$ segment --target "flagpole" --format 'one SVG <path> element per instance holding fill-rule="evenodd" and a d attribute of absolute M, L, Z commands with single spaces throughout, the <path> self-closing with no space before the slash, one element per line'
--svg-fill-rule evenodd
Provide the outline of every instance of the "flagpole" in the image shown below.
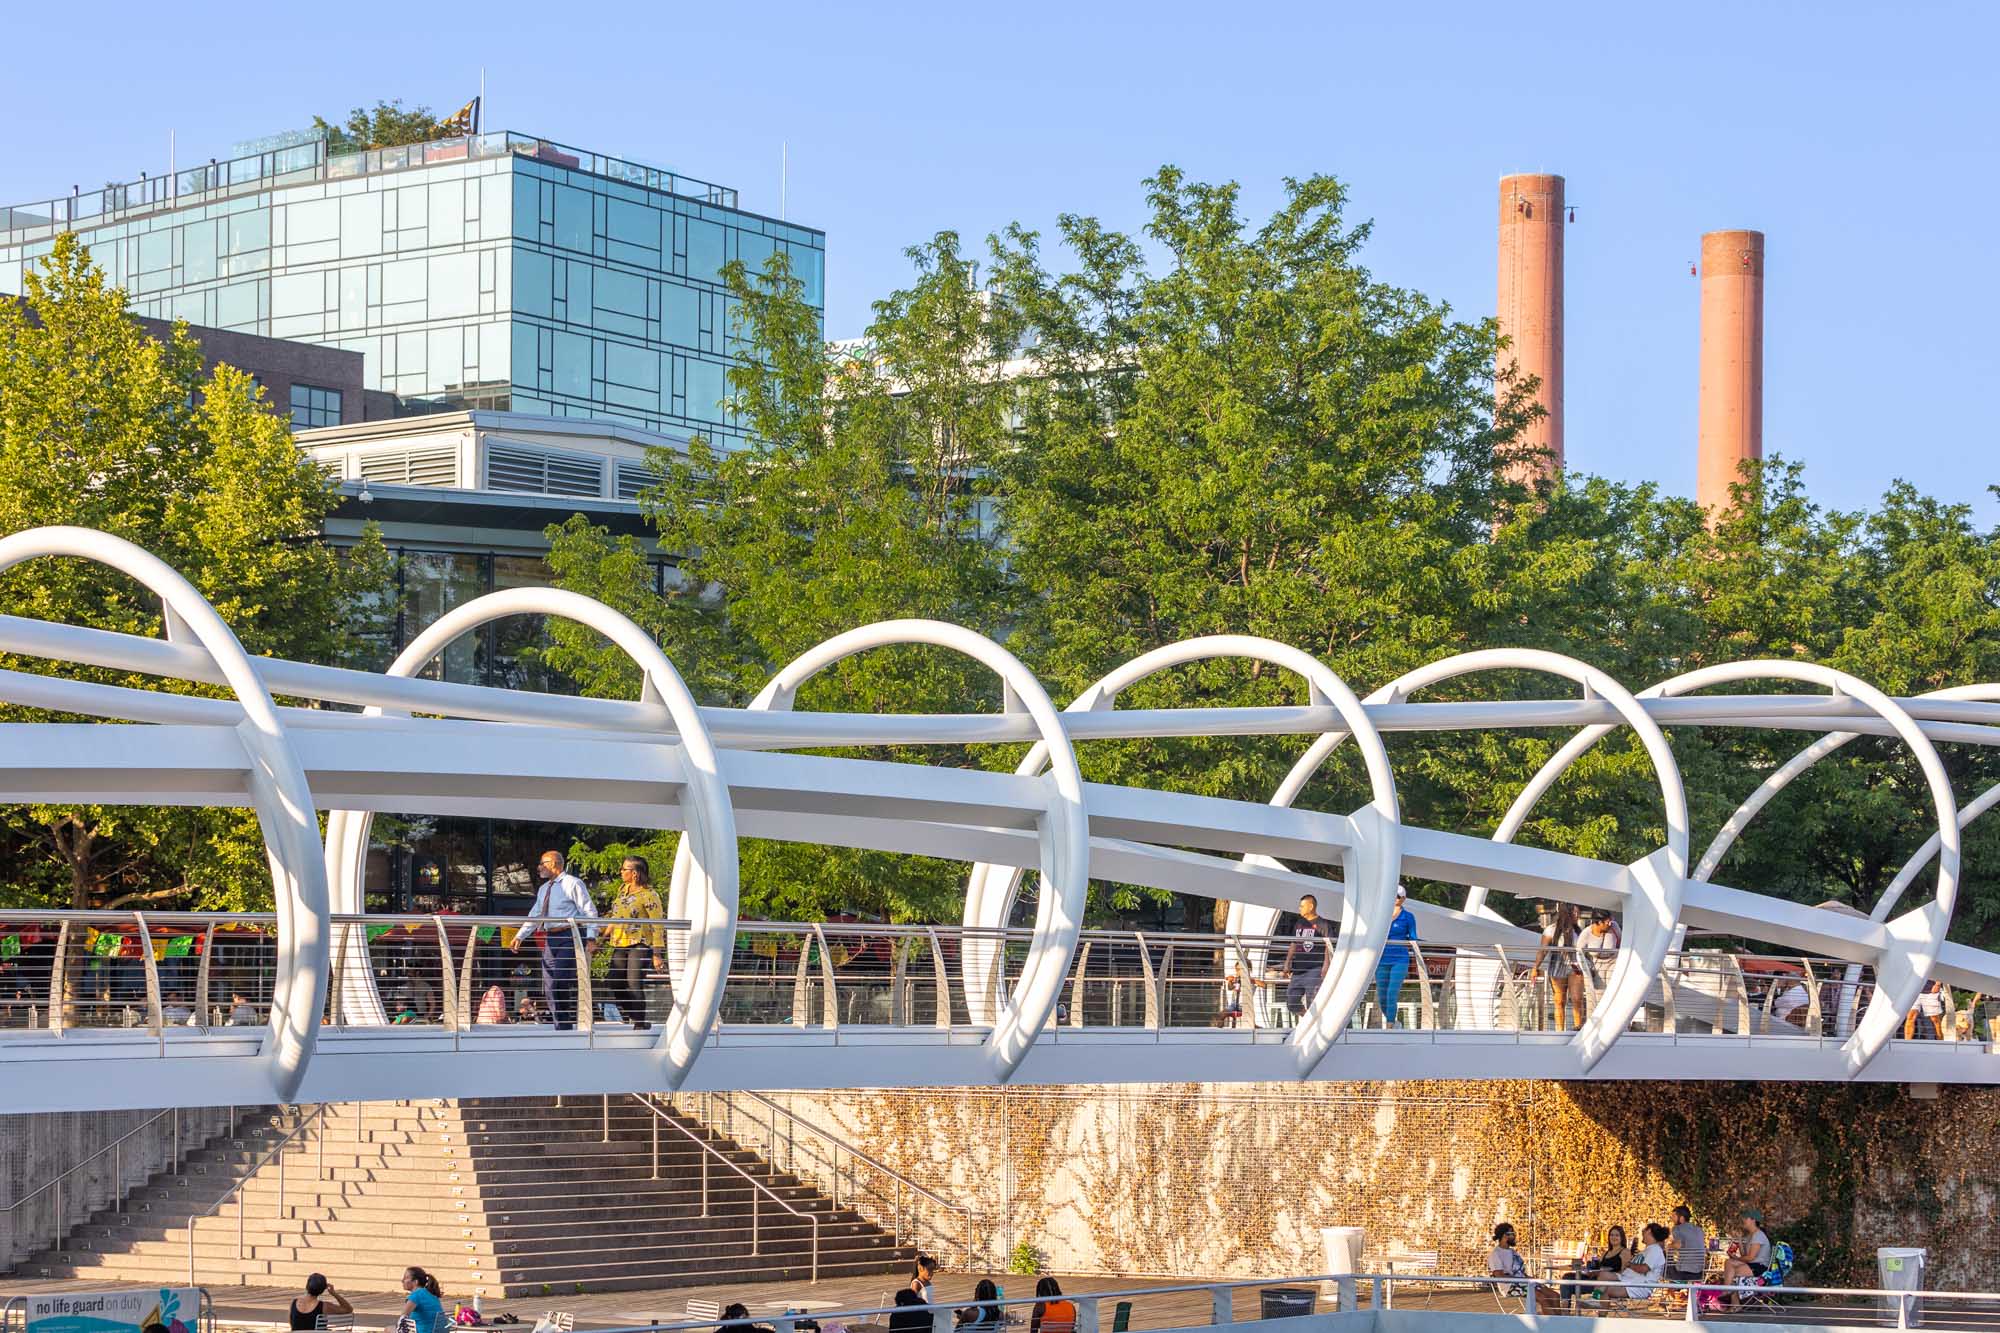
<path fill-rule="evenodd" d="M 479 98 L 475 116 L 474 133 L 479 134 L 483 128 L 486 94 L 486 68 L 482 66 L 480 72 Z"/>

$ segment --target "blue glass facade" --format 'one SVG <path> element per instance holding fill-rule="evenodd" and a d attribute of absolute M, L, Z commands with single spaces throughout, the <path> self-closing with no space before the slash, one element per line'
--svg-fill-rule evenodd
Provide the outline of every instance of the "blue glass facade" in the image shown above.
<path fill-rule="evenodd" d="M 739 433 L 722 408 L 731 356 L 730 311 L 719 270 L 733 259 L 758 267 L 776 250 L 786 250 L 814 305 L 823 307 L 824 233 L 740 211 L 730 190 L 517 136 L 496 134 L 320 161 L 314 144 L 301 167 L 297 150 L 260 176 L 231 180 L 231 162 L 144 203 L 109 192 L 85 214 L 0 209 L 0 291 L 19 291 L 22 266 L 48 251 L 55 231 L 72 226 L 139 313 L 363 352 L 368 387 L 456 405 L 619 420 L 657 430 L 704 433 L 725 441 Z"/>

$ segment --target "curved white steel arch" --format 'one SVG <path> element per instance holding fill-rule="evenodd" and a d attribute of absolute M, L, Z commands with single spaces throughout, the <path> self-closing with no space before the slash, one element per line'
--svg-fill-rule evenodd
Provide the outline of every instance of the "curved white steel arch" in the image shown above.
<path fill-rule="evenodd" d="M 1332 706 L 1361 744 L 1371 789 L 1371 822 L 1358 824 L 1356 854 L 1343 858 L 1344 883 L 1359 885 L 1362 893 L 1343 892 L 1340 931 L 1322 984 L 1292 1038 L 1302 1079 L 1314 1071 L 1360 1002 L 1389 927 L 1400 862 L 1400 807 L 1385 745 L 1350 688 L 1329 667 L 1299 649 L 1257 636 L 1204 636 L 1153 650 L 1120 666 L 1083 691 L 1066 709 L 1066 713 L 1110 711 L 1124 689 L 1166 669 L 1199 661 L 1234 658 L 1268 663 L 1305 679 L 1313 703 Z M 968 881 L 965 925 L 992 928 L 1004 926 L 1020 876 L 1018 869 L 976 864 Z M 1037 773 L 1049 759 L 1046 741 L 1033 747 L 1016 769 L 1022 776 Z M 964 967 L 968 993 L 983 982 L 983 967 L 967 956 Z"/>
<path fill-rule="evenodd" d="M 452 608 L 418 635 L 386 670 L 389 677 L 413 677 L 458 638 L 493 621 L 516 615 L 545 615 L 571 620 L 604 635 L 643 671 L 643 698 L 664 705 L 679 733 L 661 743 L 680 746 L 687 776 L 680 799 L 686 835 L 677 844 L 674 915 L 692 920 L 688 966 L 674 978 L 674 1008 L 657 1037 L 669 1089 L 682 1083 L 718 1018 L 734 938 L 739 889 L 737 845 L 732 800 L 720 769 L 720 760 L 695 701 L 676 669 L 649 635 L 626 616 L 591 598 L 558 589 L 526 587 L 494 591 Z M 329 816 L 327 857 L 346 913 L 362 912 L 362 876 L 372 815 L 364 811 L 335 811 Z M 372 991 L 358 1001 L 380 1012 Z M 379 717 L 384 710 L 372 707 L 365 712 Z"/>
<path fill-rule="evenodd" d="M 1006 649 L 973 631 L 944 622 L 910 619 L 878 623 L 839 635 L 800 655 L 774 676 L 747 707 L 759 711 L 790 711 L 800 688 L 815 675 L 849 656 L 890 645 L 927 645 L 957 652 L 980 663 L 1000 677 L 1008 711 L 1026 710 L 1043 736 L 1036 749 L 1051 757 L 1052 793 L 1039 819 L 1041 872 L 1048 891 L 1040 894 L 1034 939 L 1009 1003 L 994 1018 L 986 1043 L 991 1064 L 1001 1082 L 1010 1078 L 1055 1010 L 1067 968 L 1080 936 L 1087 902 L 1090 857 L 1088 813 L 1080 770 L 1052 701 L 1038 680 Z M 681 864 L 677 855 L 674 882 L 680 882 Z"/>
<path fill-rule="evenodd" d="M 1856 732 L 1831 732 L 1806 746 L 1768 777 L 1734 810 L 1703 856 L 1692 878 L 1707 881 L 1758 814 L 1797 778 L 1860 735 Z M 1869 909 L 1869 920 L 1884 922 L 1911 883 L 1942 846 L 1941 834 L 1934 833 L 1904 864 Z M 2000 684 L 1989 683 L 1940 689 L 1917 697 L 1922 700 L 1971 701 L 2000 701 Z M 1846 968 L 1838 1005 L 1838 1023 L 1841 1028 L 1850 1024 L 1860 969 L 1852 963 Z M 1957 824 L 1960 831 L 2000 799 L 1999 784 L 1958 811 Z"/>
<path fill-rule="evenodd" d="M 1610 703 L 1642 739 L 1662 789 L 1668 831 L 1663 864 L 1649 860 L 1632 867 L 1631 905 L 1644 904 L 1645 912 L 1627 912 L 1627 926 L 1601 1001 L 1571 1042 L 1585 1071 L 1596 1065 L 1636 1012 L 1665 958 L 1684 893 L 1689 834 L 1685 793 L 1671 748 L 1660 728 L 1621 684 L 1598 668 L 1566 655 L 1535 649 L 1495 649 L 1466 652 L 1412 670 L 1368 696 L 1370 705 L 1398 702 L 1417 691 L 1459 676 L 1502 670 L 1527 670 L 1567 678 Z M 1288 805 L 1346 737 L 1345 732 L 1329 732 L 1318 738 L 1288 774 L 1270 803 Z M 1470 915 L 1484 911 L 1484 889 L 1470 889 L 1465 911 Z M 1510 843 L 1514 829 L 1504 821 L 1493 840 Z M 1231 931 L 1235 931 L 1238 919 L 1232 911 Z"/>
<path fill-rule="evenodd" d="M 1765 806 L 1803 773 L 1860 735 L 1856 732 L 1831 732 L 1799 751 L 1760 784 L 1725 823 L 1703 855 L 1693 877 L 1704 881 L 1710 878 L 1733 845 Z M 1939 839 L 1934 834 L 1878 897 L 1869 914 L 1872 920 L 1885 920 L 1916 873 L 1939 850 Z M 2000 683 L 1945 688 L 1916 697 L 1921 700 L 1968 701 L 2000 701 Z M 1961 828 L 2000 798 L 2000 786 L 1962 810 L 1958 821 Z"/>
<path fill-rule="evenodd" d="M 1954 811 L 1934 743 L 2000 744 L 1997 685 L 1895 701 L 1841 673 L 1789 663 L 1734 663 L 1619 699 L 1615 681 L 1586 679 L 1583 699 L 1404 703 L 1404 692 L 1469 670 L 1547 666 L 1514 653 L 1470 654 L 1423 668 L 1347 709 L 1308 672 L 1314 700 L 1302 709 L 1114 709 L 1107 694 L 1057 714 L 1019 663 L 971 632 L 937 625 L 1001 656 L 1010 714 L 810 715 L 772 726 L 799 682 L 850 651 L 898 639 L 895 623 L 851 632 L 807 654 L 760 695 L 760 711 L 668 707 L 652 671 L 641 703 L 565 699 L 231 655 L 200 635 L 220 622 L 189 588 L 192 603 L 166 596 L 166 642 L 0 615 L 0 645 L 13 652 L 263 692 L 264 701 L 183 696 L 0 671 L 0 697 L 36 708 L 157 724 L 113 729 L 58 723 L 0 724 L 18 759 L 0 773 L 7 800 L 241 805 L 243 792 L 276 792 L 279 768 L 296 773 L 289 823 L 283 794 L 257 798 L 287 924 L 280 937 L 279 1029 L 307 1029 L 291 1046 L 289 1088 L 313 1098 L 389 1095 L 355 1061 L 393 1052 L 399 1078 L 478 1081 L 493 1049 L 539 1053 L 517 1072 L 552 1090 L 591 1090 L 578 1047 L 534 1048 L 532 1032 L 478 1035 L 443 1052 L 422 1032 L 315 1031 L 331 908 L 323 877 L 316 911 L 299 910 L 309 892 L 289 878 L 353 866 L 347 817 L 331 858 L 310 830 L 311 787 L 342 792 L 356 809 L 493 812 L 641 825 L 659 819 L 661 792 L 680 792 L 697 827 L 682 734 L 707 742 L 732 825 L 739 806 L 761 835 L 983 861 L 974 916 L 1001 911 L 1012 865 L 1034 865 L 1060 842 L 1076 870 L 1047 897 L 1058 900 L 1092 873 L 1230 898 L 1237 921 L 1312 881 L 1287 874 L 1249 873 L 1198 846 L 1254 861 L 1313 860 L 1322 848 L 1397 848 L 1380 881 L 1392 893 L 1396 870 L 1585 902 L 1660 901 L 1685 882 L 1669 916 L 1849 962 L 1874 961 L 1882 975 L 1862 1030 L 1841 1047 L 1822 1034 L 1746 1031 L 1709 1050 L 1632 1032 L 1612 1061 L 1580 1070 L 1551 1061 L 1574 1046 L 1519 1045 L 1510 1064 L 1487 1033 L 1461 1045 L 1438 1033 L 1375 1033 L 1347 1042 L 1337 1077 L 1451 1076 L 1447 1050 L 1477 1076 L 1661 1077 L 1708 1075 L 1993 1080 L 2000 1052 L 1981 1043 L 1912 1044 L 1873 1064 L 1926 976 L 2000 995 L 2000 955 L 1944 942 L 1960 872 L 1959 828 L 2000 800 L 2000 788 Z M 1389 820 L 1370 807 L 1358 819 L 1283 808 L 1348 731 L 1583 726 L 1517 798 L 1502 828 L 1512 838 L 1534 801 L 1594 736 L 1641 717 L 1660 725 L 1775 727 L 1897 736 L 1912 744 L 1940 812 L 1939 835 L 1902 870 L 1875 906 L 1885 916 L 1934 852 L 1944 861 L 1938 899 L 1885 925 L 1703 882 L 1728 843 L 1691 876 L 1676 875 L 1673 846 L 1629 868 Z M 1339 1036 L 1354 1007 L 1330 1004 L 1343 978 L 1364 992 L 1379 947 L 1350 919 L 1351 946 L 1319 993 L 1317 1020 L 1285 1046 L 1261 1038 L 1160 1042 L 1158 1033 L 1041 1031 L 1076 944 L 1039 928 L 999 1057 L 993 1033 L 978 1047 L 941 1031 L 929 1057 L 943 1081 L 1158 1079 L 1160 1050 L 1181 1052 L 1173 1076 L 1237 1079 L 1327 1075 L 1310 1046 Z M 1077 819 L 1058 837 L 1049 796 L 1006 775 L 785 755 L 822 745 L 939 744 L 1040 739 L 1073 769 L 1072 737 L 1320 734 L 1268 805 L 1075 783 Z M 922 1038 L 902 1029 L 880 1041 L 807 1030 L 727 1030 L 712 1042 L 698 1085 L 823 1086 L 821 1065 L 837 1065 L 847 1081 L 896 1082 Z M 276 1031 L 238 1038 L 161 1033 L 144 1047 L 180 1090 L 148 1098 L 269 1097 L 287 1044 Z M 660 1038 L 603 1035 L 590 1059 L 610 1061 L 612 1087 L 657 1087 Z M 1215 640 L 1150 653 L 1099 683 L 1122 687 L 1159 666 L 1248 645 L 1267 661 L 1279 652 L 1260 640 Z M 1816 681 L 1834 693 L 1672 699 L 1674 692 L 1759 676 Z M 390 708 L 404 719 L 268 705 L 270 694 Z M 130 1038 L 67 1044 L 73 1059 L 132 1058 Z M 717 928 L 689 863 L 674 905 Z M 558 610 L 532 600 L 501 611 L 622 618 L 583 599 Z M 0 1032 L 0 1064 L 40 1049 L 17 1033 Z M 718 1000 L 729 944 L 707 938 L 695 953 L 713 960 Z M 1628 1036 L 1608 1004 L 1603 1047 Z M 1725 832 L 1733 840 L 1757 811 L 1747 807 Z M 25 533 L 0 550 L 26 559 Z M 691 968 L 676 990 L 698 1000 Z M 1027 1010 L 1031 982 L 1050 1003 Z M 259 740 L 259 716 L 284 745 Z"/>
<path fill-rule="evenodd" d="M 104 565 L 133 578 L 162 599 L 164 628 L 169 640 L 191 637 L 223 675 L 242 708 L 244 721 L 233 730 L 250 758 L 248 785 L 271 868 L 278 929 L 278 960 L 269 1027 L 263 1050 L 275 1102 L 290 1103 L 300 1086 L 314 1050 L 325 1000 L 330 944 L 327 922 L 329 903 L 318 825 L 310 787 L 270 694 L 236 636 L 212 606 L 184 576 L 144 549 L 112 534 L 78 527 L 50 526 L 0 537 L 0 572 L 39 556 L 69 556 Z"/>
<path fill-rule="evenodd" d="M 1960 844 L 1955 797 L 1933 744 L 1904 707 L 1875 688 L 1846 673 L 1811 663 L 1753 660 L 1698 669 L 1640 691 L 1638 699 L 1672 698 L 1714 685 L 1759 679 L 1791 680 L 1820 685 L 1853 698 L 1883 719 L 1911 750 L 1925 776 L 1939 822 L 1938 846 L 1943 849 L 1938 896 L 1930 907 L 1905 916 L 1903 929 L 1890 928 L 1877 967 L 1877 986 L 1864 1017 L 1842 1048 L 1850 1077 L 1881 1053 L 1924 985 L 1947 932 L 1956 897 Z M 1733 839 L 1756 813 L 1790 780 L 1850 740 L 1855 733 L 1831 733 L 1797 754 L 1754 793 L 1718 836 Z M 1567 768 L 1611 729 L 1594 725 L 1578 733 L 1550 758 L 1515 802 L 1502 826 L 1510 839 L 1532 805 Z M 1710 874 L 1721 856 L 1713 847 L 1702 863 Z M 1886 893 L 1878 904 L 1881 922 L 1896 898 Z M 1909 881 L 1899 876 L 1896 897 Z"/>

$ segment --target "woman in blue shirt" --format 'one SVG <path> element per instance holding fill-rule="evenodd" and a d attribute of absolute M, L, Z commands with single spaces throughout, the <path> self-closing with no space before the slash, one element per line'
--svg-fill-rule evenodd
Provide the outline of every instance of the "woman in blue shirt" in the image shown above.
<path fill-rule="evenodd" d="M 1396 888 L 1395 913 L 1389 927 L 1386 945 L 1377 967 L 1375 977 L 1378 1000 L 1386 1025 L 1395 1026 L 1400 989 L 1411 965 L 1413 953 L 1410 943 L 1417 940 L 1416 919 L 1406 905 L 1407 891 L 1400 883 Z"/>
<path fill-rule="evenodd" d="M 413 1266 L 406 1269 L 402 1279 L 402 1287 L 408 1295 L 399 1322 L 399 1329 L 406 1320 L 412 1333 L 435 1333 L 442 1308 L 440 1288 L 436 1278 L 420 1267 Z"/>

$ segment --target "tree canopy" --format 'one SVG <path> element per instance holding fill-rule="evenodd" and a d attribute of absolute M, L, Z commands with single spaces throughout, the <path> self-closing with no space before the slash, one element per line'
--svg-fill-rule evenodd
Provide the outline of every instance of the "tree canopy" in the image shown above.
<path fill-rule="evenodd" d="M 250 652 L 334 662 L 346 654 L 361 603 L 388 596 L 387 555 L 371 532 L 345 560 L 320 540 L 324 520 L 336 501 L 335 487 L 293 445 L 288 424 L 244 372 L 222 364 L 205 375 L 200 350 L 181 325 L 164 342 L 146 335 L 74 235 L 64 235 L 40 268 L 27 270 L 21 301 L 0 301 L 0 533 L 59 523 L 96 528 L 130 540 L 180 570 L 215 607 Z M 254 817 L 248 810 L 29 806 L 0 809 L 11 850 L 8 895 L 84 908 L 159 901 L 239 908 L 269 901 L 268 873 Z M 31 561 L 0 576 L 0 602 L 13 614 L 138 635 L 161 633 L 160 604 L 133 580 L 100 565 L 64 558 Z M 197 686 L 66 664 L 62 674 L 109 684 L 197 692 Z M 50 663 L 5 655 L 6 669 L 48 673 Z M 9 707 L 10 721 L 50 715 Z"/>
<path fill-rule="evenodd" d="M 1708 663 L 1756 658 L 1827 662 L 1900 693 L 2000 678 L 2000 536 L 1975 526 L 1970 509 L 1894 486 L 1870 512 L 1832 512 L 1812 503 L 1801 467 L 1778 459 L 1746 468 L 1733 512 L 1713 525 L 1691 501 L 1570 471 L 1528 493 L 1513 482 L 1535 384 L 1493 376 L 1498 329 L 1374 278 L 1360 261 L 1371 227 L 1348 219 L 1345 187 L 1325 175 L 1291 182 L 1270 217 L 1245 219 L 1236 185 L 1195 182 L 1169 166 L 1149 180 L 1143 237 L 1065 215 L 1051 259 L 1040 236 L 1013 226 L 988 240 L 983 278 L 952 232 L 912 249 L 910 286 L 880 299 L 859 351 L 827 344 L 784 260 L 727 274 L 739 351 L 729 403 L 754 440 L 733 453 L 696 440 L 684 456 L 656 454 L 643 508 L 682 574 L 664 600 L 653 593 L 639 546 L 576 521 L 552 531 L 559 580 L 612 601 L 651 629 L 707 699 L 741 703 L 791 657 L 834 633 L 881 618 L 934 615 L 1002 639 L 1065 701 L 1111 668 L 1149 649 L 1201 634 L 1256 634 L 1306 649 L 1364 692 L 1439 656 L 1486 646 L 1542 646 L 1598 665 L 1635 688 Z M 1864 738 L 1821 765 L 1772 806 L 1723 862 L 1718 878 L 1787 897 L 1868 906 L 1930 829 L 1916 768 L 1894 744 Z M 745 912 L 808 916 L 846 910 L 935 919 L 955 915 L 962 867 L 898 857 L 761 844 L 745 858 Z M 1524 731 L 1392 737 L 1400 792 L 1412 820 L 1485 833 L 1567 734 Z M 1639 857 L 1664 837 L 1662 799 L 1643 749 L 1616 733 L 1572 769 L 1537 809 L 1521 840 L 1602 857 Z M 1181 738 L 1085 745 L 1079 758 L 1094 778 L 1264 801 L 1304 744 L 1302 738 Z M 875 711 L 999 707 L 996 683 L 946 654 L 910 649 L 853 657 L 811 684 L 800 707 Z M 1679 729 L 1672 738 L 1694 807 L 1696 854 L 1762 778 L 1810 740 L 1801 733 Z M 1133 706 L 1303 702 L 1303 682 L 1245 662 L 1222 661 L 1167 673 L 1130 691 Z M 552 656 L 591 690 L 632 691 L 630 669 L 584 632 L 559 627 Z M 1304 803 L 1349 809 L 1362 791 L 1350 752 L 1310 787 Z M 1553 684 L 1508 673 L 1452 681 L 1429 698 L 1497 697 Z M 1962 801 L 2000 779 L 1996 759 L 1962 746 L 1947 755 Z M 1961 937 L 1991 938 L 2000 900 L 1975 877 L 1956 919 Z M 1011 766 L 1018 746 L 911 754 L 929 763 Z M 1971 861 L 2000 852 L 2000 827 L 1972 826 Z M 1097 905 L 1131 904 L 1131 890 L 1104 884 Z"/>
<path fill-rule="evenodd" d="M 430 106 L 421 104 L 405 109 L 402 99 L 378 100 L 373 106 L 353 108 L 343 123 L 335 124 L 319 116 L 313 117 L 313 127 L 326 133 L 329 153 L 344 153 L 422 143 L 460 132 L 438 117 Z"/>

